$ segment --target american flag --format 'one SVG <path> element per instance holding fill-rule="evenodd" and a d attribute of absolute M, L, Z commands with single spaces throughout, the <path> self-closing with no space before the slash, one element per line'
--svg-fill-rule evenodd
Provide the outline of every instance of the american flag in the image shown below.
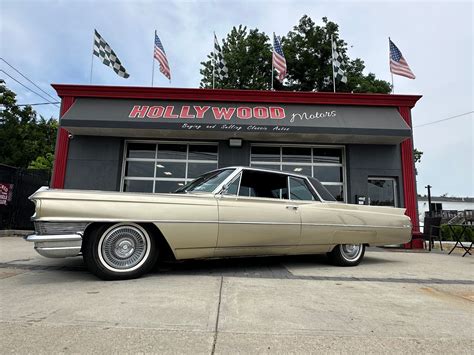
<path fill-rule="evenodd" d="M 390 69 L 391 73 L 402 76 L 412 79 L 415 79 L 415 75 L 411 70 L 407 62 L 400 51 L 389 37 L 390 57 Z"/>
<path fill-rule="evenodd" d="M 273 56 L 272 60 L 273 64 L 273 67 L 277 70 L 279 74 L 277 78 L 281 82 L 282 82 L 286 75 L 287 71 L 286 60 L 283 52 L 281 46 L 280 40 L 274 33 Z"/>
<path fill-rule="evenodd" d="M 154 58 L 159 61 L 160 67 L 160 72 L 170 80 L 171 80 L 170 68 L 168 62 L 166 54 L 162 44 L 155 30 L 155 37 L 154 54 Z"/>

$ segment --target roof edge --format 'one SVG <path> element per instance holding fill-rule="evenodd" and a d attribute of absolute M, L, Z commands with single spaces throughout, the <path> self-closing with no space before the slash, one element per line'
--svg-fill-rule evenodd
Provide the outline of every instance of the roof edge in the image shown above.
<path fill-rule="evenodd" d="M 86 97 L 120 99 L 151 99 L 184 100 L 219 101 L 236 102 L 288 103 L 311 104 L 359 105 L 368 106 L 379 106 L 414 107 L 416 103 L 422 96 L 418 95 L 406 95 L 363 93 L 303 92 L 287 91 L 219 89 L 172 88 L 124 86 L 81 85 L 73 84 L 52 84 L 59 97 Z"/>

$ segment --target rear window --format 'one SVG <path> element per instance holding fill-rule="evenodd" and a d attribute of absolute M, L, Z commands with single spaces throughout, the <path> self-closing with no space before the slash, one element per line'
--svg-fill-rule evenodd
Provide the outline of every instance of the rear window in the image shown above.
<path fill-rule="evenodd" d="M 308 177 L 311 183 L 314 187 L 318 193 L 322 200 L 327 201 L 332 201 L 336 202 L 337 201 L 327 189 L 316 179 L 312 177 Z"/>

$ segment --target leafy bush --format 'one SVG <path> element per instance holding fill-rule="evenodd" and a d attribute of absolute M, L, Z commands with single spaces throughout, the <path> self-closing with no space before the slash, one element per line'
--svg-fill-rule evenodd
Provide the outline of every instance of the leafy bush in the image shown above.
<path fill-rule="evenodd" d="M 445 224 L 444 224 L 442 225 L 441 226 L 441 234 L 442 240 L 449 241 L 453 241 L 454 239 L 453 237 L 453 233 L 449 226 Z M 474 227 L 469 227 L 471 228 L 467 228 L 465 232 L 461 241 L 471 242 L 473 240 L 474 234 Z M 457 233 L 455 234 L 460 234 L 461 232 L 462 227 L 460 226 L 452 226 L 454 227 L 450 227 Z"/>

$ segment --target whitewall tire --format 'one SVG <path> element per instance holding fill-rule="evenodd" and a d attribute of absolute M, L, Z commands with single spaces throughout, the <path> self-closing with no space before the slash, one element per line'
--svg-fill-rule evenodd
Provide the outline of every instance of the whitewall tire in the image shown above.
<path fill-rule="evenodd" d="M 141 276 L 150 270 L 156 262 L 157 256 L 157 244 L 153 237 L 148 229 L 138 224 L 132 223 L 119 223 L 112 225 L 100 225 L 88 232 L 85 238 L 83 248 L 83 255 L 85 263 L 90 271 L 100 278 L 107 280 L 136 278 Z"/>
<path fill-rule="evenodd" d="M 328 255 L 329 259 L 334 265 L 343 266 L 355 266 L 359 264 L 362 260 L 364 256 L 365 252 L 365 245 L 361 244 L 340 244 L 335 247 Z"/>

